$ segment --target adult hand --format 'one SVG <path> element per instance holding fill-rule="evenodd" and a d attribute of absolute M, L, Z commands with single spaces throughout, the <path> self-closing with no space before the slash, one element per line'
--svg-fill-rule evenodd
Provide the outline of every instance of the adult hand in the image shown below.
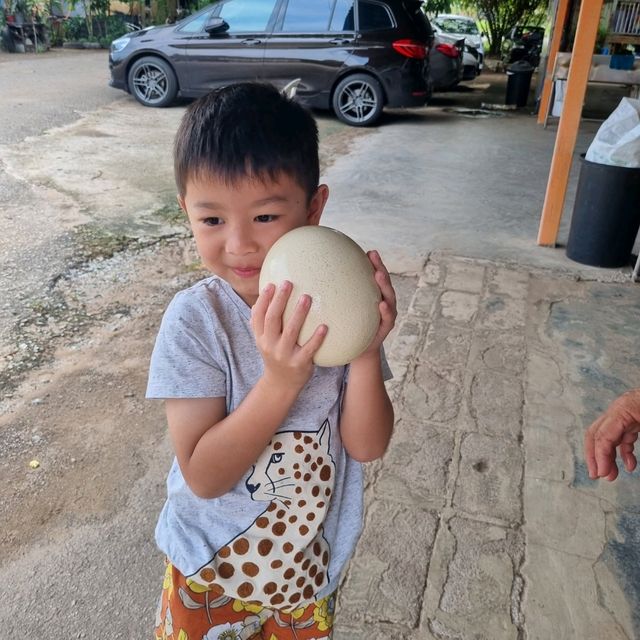
<path fill-rule="evenodd" d="M 251 321 L 256 343 L 264 361 L 264 375 L 274 387 L 278 386 L 301 389 L 313 373 L 313 357 L 320 347 L 327 332 L 327 325 L 320 325 L 305 344 L 298 345 L 299 334 L 311 306 L 311 297 L 305 294 L 301 296 L 292 315 L 285 324 L 283 314 L 292 291 L 292 284 L 286 280 L 277 288 L 272 284 L 267 285 L 260 293 L 256 302 L 252 308 Z"/>
<path fill-rule="evenodd" d="M 640 431 L 640 389 L 635 389 L 624 394 L 616 399 L 609 407 L 587 430 L 584 442 L 585 456 L 589 474 L 592 479 L 602 478 L 612 481 L 618 477 L 618 467 L 616 463 L 616 453 L 619 455 L 627 471 L 632 472 L 638 463 L 634 452 L 634 445 Z"/>

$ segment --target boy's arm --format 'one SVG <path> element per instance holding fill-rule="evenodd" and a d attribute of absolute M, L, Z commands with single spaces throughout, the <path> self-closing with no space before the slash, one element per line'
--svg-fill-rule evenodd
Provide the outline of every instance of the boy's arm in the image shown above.
<path fill-rule="evenodd" d="M 170 433 L 180 468 L 186 482 L 195 494 L 203 498 L 217 497 L 229 491 L 255 462 L 286 417 L 299 394 L 313 372 L 313 356 L 321 345 L 327 329 L 323 324 L 303 346 L 297 346 L 296 341 L 310 306 L 310 297 L 302 296 L 287 326 L 282 326 L 282 315 L 292 287 L 290 283 L 285 283 L 276 290 L 271 284 L 262 292 L 252 310 L 252 325 L 258 347 L 264 360 L 264 373 L 255 386 L 233 412 L 226 416 L 225 398 L 168 399 L 165 404 Z"/>
<path fill-rule="evenodd" d="M 340 423 L 340 431 L 343 445 L 351 457 L 361 462 L 372 461 L 382 456 L 386 450 L 392 433 L 394 418 L 394 411 L 384 385 L 380 356 L 378 351 L 356 359 L 350 366 L 349 377 L 346 387 Z"/>
<path fill-rule="evenodd" d="M 235 411 L 226 416 L 225 398 L 170 399 L 166 401 L 166 411 L 170 435 L 179 465 L 186 482 L 195 494 L 203 498 L 214 498 L 229 491 L 259 457 L 273 435 L 284 420 L 298 393 L 292 389 L 278 390 L 268 386 L 262 377 Z"/>
<path fill-rule="evenodd" d="M 340 432 L 344 447 L 351 457 L 361 462 L 371 461 L 382 456 L 386 450 L 393 430 L 394 412 L 384 384 L 381 362 L 380 349 L 383 341 L 394 326 L 397 313 L 395 292 L 391 283 L 389 274 L 377 252 L 373 251 L 368 254 L 375 270 L 375 278 L 381 292 L 380 315 L 381 319 L 378 331 L 371 344 L 364 353 L 351 363 L 343 402 L 340 425 Z"/>

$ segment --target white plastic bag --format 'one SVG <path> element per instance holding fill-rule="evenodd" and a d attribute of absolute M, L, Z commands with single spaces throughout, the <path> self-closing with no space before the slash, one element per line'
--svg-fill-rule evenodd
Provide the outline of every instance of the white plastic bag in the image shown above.
<path fill-rule="evenodd" d="M 586 160 L 596 163 L 636 168 L 640 167 L 640 100 L 625 97 L 601 126 L 598 131 L 586 154 Z"/>

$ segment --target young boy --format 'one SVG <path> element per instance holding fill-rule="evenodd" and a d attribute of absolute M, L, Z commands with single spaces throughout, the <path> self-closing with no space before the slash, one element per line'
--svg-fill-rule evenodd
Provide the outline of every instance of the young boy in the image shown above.
<path fill-rule="evenodd" d="M 217 90 L 189 106 L 176 136 L 174 155 L 179 205 L 186 212 L 202 262 L 214 275 L 177 294 L 165 313 L 152 357 L 147 397 L 165 399 L 169 430 L 176 456 L 167 480 L 168 496 L 156 529 L 156 541 L 168 560 L 154 637 L 193 640 L 265 638 L 269 640 L 331 638 L 335 593 L 340 575 L 353 552 L 362 527 L 363 482 L 361 464 L 383 455 L 392 432 L 393 410 L 383 383 L 389 373 L 380 348 L 396 319 L 395 295 L 388 273 L 376 251 L 369 254 L 381 292 L 379 331 L 366 351 L 347 367 L 319 368 L 311 361 L 328 331 L 323 325 L 301 347 L 295 343 L 312 301 L 303 294 L 291 319 L 285 324 L 282 317 L 292 283 L 269 284 L 259 292 L 259 272 L 266 253 L 278 238 L 295 227 L 318 224 L 329 193 L 326 185 L 319 185 L 318 136 L 315 121 L 304 109 L 265 84 L 240 84 Z"/>

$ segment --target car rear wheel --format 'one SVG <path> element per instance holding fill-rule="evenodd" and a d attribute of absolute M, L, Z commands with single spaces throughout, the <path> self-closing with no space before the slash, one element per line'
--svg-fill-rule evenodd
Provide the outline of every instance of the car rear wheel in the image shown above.
<path fill-rule="evenodd" d="M 128 79 L 128 85 L 131 92 L 141 104 L 151 107 L 167 107 L 174 101 L 178 91 L 178 83 L 174 72 L 170 65 L 160 58 L 152 56 L 146 56 L 135 61 L 129 70 Z"/>
<path fill-rule="evenodd" d="M 380 84 L 374 77 L 364 74 L 354 74 L 346 77 L 339 82 L 334 91 L 332 102 L 333 109 L 339 119 L 349 125 L 354 126 L 368 126 L 374 124 L 379 118 L 382 112 L 384 101 L 384 94 Z"/>

